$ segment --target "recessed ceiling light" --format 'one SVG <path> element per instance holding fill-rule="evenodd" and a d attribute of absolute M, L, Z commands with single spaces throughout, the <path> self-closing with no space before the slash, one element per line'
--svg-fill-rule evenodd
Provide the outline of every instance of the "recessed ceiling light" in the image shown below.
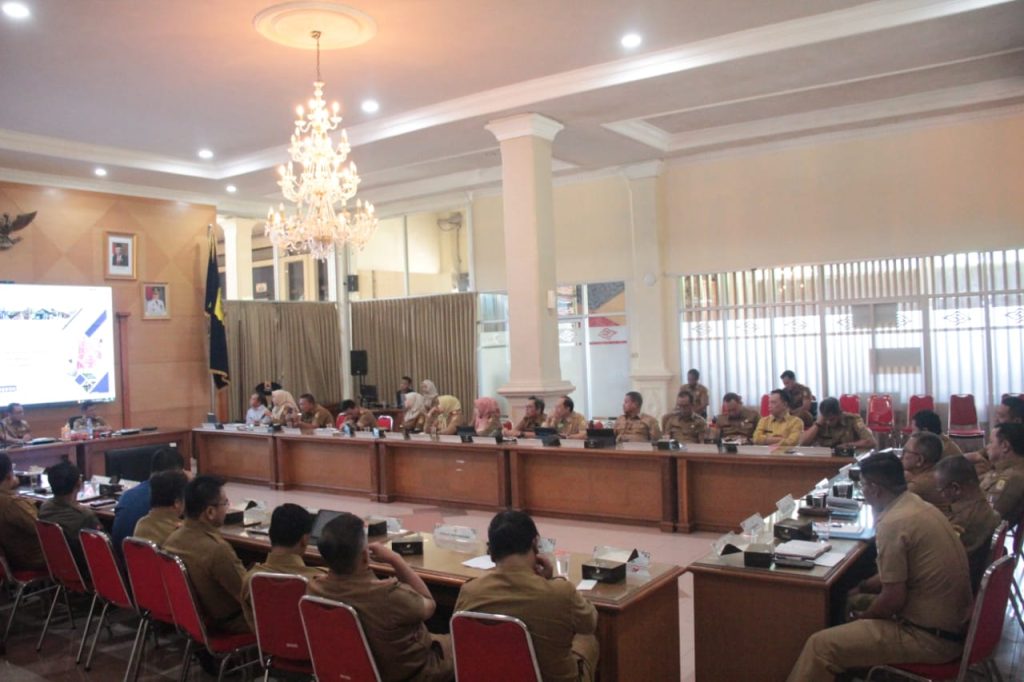
<path fill-rule="evenodd" d="M 94 174 L 99 177 L 107 177 L 107 170 L 101 167 L 98 167 L 94 169 Z"/>
<path fill-rule="evenodd" d="M 197 153 L 200 158 L 205 159 L 209 159 L 213 158 L 214 154 L 210 149 L 203 148 L 204 149 L 199 149 Z"/>
<path fill-rule="evenodd" d="M 641 45 L 643 41 L 642 35 L 635 33 L 627 33 L 621 39 L 621 44 L 624 48 L 631 49 L 635 48 Z"/>
<path fill-rule="evenodd" d="M 27 19 L 31 14 L 29 7 L 21 2 L 4 2 L 2 6 L 2 11 L 9 17 L 15 19 Z"/>
<path fill-rule="evenodd" d="M 373 99 L 367 99 L 362 102 L 361 107 L 362 111 L 370 114 L 378 112 L 380 107 L 379 103 Z"/>
<path fill-rule="evenodd" d="M 225 188 L 228 193 L 234 193 L 238 190 L 237 189 L 235 185 L 229 184 Z"/>

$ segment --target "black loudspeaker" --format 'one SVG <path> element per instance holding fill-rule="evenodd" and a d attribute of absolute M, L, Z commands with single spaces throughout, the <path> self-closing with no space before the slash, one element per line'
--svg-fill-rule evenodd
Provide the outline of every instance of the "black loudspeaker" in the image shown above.
<path fill-rule="evenodd" d="M 366 350 L 352 350 L 350 353 L 350 370 L 352 376 L 366 376 L 368 372 L 368 355 Z"/>
<path fill-rule="evenodd" d="M 358 275 L 348 275 L 346 279 L 346 285 L 349 292 L 359 292 L 359 279 Z"/>

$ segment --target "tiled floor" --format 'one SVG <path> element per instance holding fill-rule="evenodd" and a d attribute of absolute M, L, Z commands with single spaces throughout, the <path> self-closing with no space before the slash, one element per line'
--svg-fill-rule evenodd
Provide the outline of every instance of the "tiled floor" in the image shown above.
<path fill-rule="evenodd" d="M 124 613 L 113 620 L 112 637 L 101 636 L 92 672 L 86 673 L 73 663 L 87 604 L 83 604 L 76 632 L 69 631 L 65 621 L 58 624 L 39 655 L 33 650 L 38 627 L 26 627 L 9 642 L 7 657 L 0 657 L 0 679 L 4 682 L 36 682 L 42 680 L 113 680 L 122 676 L 132 641 L 134 621 Z M 669 534 L 650 528 L 584 522 L 538 517 L 537 522 L 542 535 L 556 539 L 559 547 L 588 554 L 595 545 L 635 547 L 649 551 L 656 562 L 686 565 L 708 552 L 714 535 L 705 533 Z M 279 492 L 260 487 L 230 484 L 227 491 L 233 501 L 249 498 L 263 501 L 270 508 L 284 501 L 292 501 L 314 508 L 344 509 L 360 515 L 374 514 L 400 517 L 407 528 L 430 532 L 440 521 L 473 527 L 484 536 L 491 512 L 448 509 L 403 503 L 381 504 L 359 498 L 300 492 Z M 680 648 L 682 681 L 694 681 L 693 620 L 691 593 L 692 579 L 687 575 L 680 579 Z M 1013 619 L 1008 619 L 997 658 L 1005 680 L 1024 680 L 1024 634 Z M 172 638 L 162 637 L 160 649 L 147 657 L 145 670 L 139 679 L 150 680 L 173 679 L 183 650 Z M 202 674 L 195 668 L 192 678 L 201 679 Z M 28 610 L 38 616 L 39 608 Z"/>

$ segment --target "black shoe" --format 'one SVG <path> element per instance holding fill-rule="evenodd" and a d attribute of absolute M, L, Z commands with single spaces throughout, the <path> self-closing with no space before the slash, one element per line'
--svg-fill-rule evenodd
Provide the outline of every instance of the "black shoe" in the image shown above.
<path fill-rule="evenodd" d="M 209 651 L 205 649 L 198 649 L 195 653 L 196 658 L 204 672 L 215 677 L 219 675 L 220 663 Z"/>

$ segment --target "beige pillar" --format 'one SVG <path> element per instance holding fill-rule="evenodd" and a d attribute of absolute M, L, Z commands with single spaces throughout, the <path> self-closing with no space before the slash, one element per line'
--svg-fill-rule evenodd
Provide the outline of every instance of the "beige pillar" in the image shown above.
<path fill-rule="evenodd" d="M 253 300 L 252 271 L 252 226 L 254 221 L 245 219 L 233 218 L 219 218 L 218 223 L 224 232 L 225 240 L 225 282 L 226 288 L 225 295 L 227 299 L 236 300 Z"/>
<path fill-rule="evenodd" d="M 486 127 L 500 142 L 502 162 L 503 212 L 507 286 L 509 301 L 509 334 L 510 360 L 509 383 L 498 391 L 509 401 L 510 415 L 516 420 L 523 413 L 525 399 L 531 395 L 542 397 L 550 406 L 558 396 L 572 392 L 575 387 L 561 378 L 557 330 L 555 254 L 553 246 L 554 223 L 551 160 L 552 139 L 564 126 L 539 114 L 522 114 L 490 122 Z"/>
<path fill-rule="evenodd" d="M 674 404 L 674 374 L 667 368 L 672 366 L 667 355 L 664 309 L 666 300 L 673 297 L 673 281 L 663 276 L 665 269 L 662 260 L 663 231 L 660 224 L 658 206 L 658 178 L 664 166 L 661 161 L 627 167 L 624 172 L 628 186 L 631 208 L 631 253 L 632 275 L 627 288 L 627 308 L 630 332 L 631 375 L 633 387 L 644 396 L 643 412 L 659 417 L 669 411 Z"/>

